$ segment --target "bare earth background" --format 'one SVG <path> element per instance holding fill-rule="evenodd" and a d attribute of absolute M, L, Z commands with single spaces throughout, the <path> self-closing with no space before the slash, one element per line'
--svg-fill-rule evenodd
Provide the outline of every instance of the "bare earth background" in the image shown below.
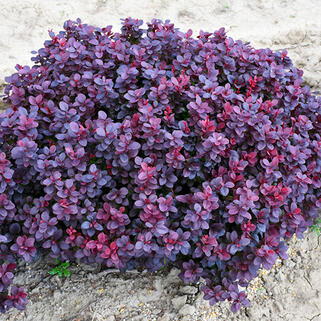
<path fill-rule="evenodd" d="M 24 285 L 29 295 L 29 303 L 25 312 L 14 310 L 5 315 L 0 315 L 0 320 L 57 321 L 121 321 L 125 320 L 146 321 L 204 321 L 252 320 L 273 321 L 285 320 L 298 321 L 321 321 L 321 248 L 315 232 L 306 232 L 304 241 L 294 239 L 290 242 L 289 261 L 279 261 L 270 272 L 262 271 L 259 277 L 252 282 L 248 291 L 252 306 L 234 315 L 229 311 L 229 303 L 224 303 L 211 307 L 202 298 L 199 288 L 200 284 L 193 286 L 183 284 L 178 278 L 176 269 L 154 273 L 132 273 L 121 274 L 111 271 L 101 271 L 95 266 L 71 265 L 71 278 L 62 280 L 47 273 L 55 264 L 49 258 L 43 258 L 32 264 L 21 264 L 14 284 Z M 4 82 L 4 77 L 15 72 L 14 66 L 18 63 L 22 65 L 30 64 L 30 51 L 39 49 L 48 37 L 47 30 L 60 31 L 65 20 L 80 18 L 86 23 L 102 27 L 112 24 L 117 31 L 120 27 L 120 19 L 130 16 L 148 21 L 155 17 L 164 20 L 169 19 L 184 32 L 191 27 L 196 37 L 200 29 L 212 32 L 224 26 L 232 38 L 250 42 L 256 48 L 287 49 L 295 65 L 304 70 L 304 81 L 315 90 L 321 91 L 321 0 L 174 0 L 126 0 L 63 0 L 59 1 L 29 0 L 0 0 L 0 87 Z"/>

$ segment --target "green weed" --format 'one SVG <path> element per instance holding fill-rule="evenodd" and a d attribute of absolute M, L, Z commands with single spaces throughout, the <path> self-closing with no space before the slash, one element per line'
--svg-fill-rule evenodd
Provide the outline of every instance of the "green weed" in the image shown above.
<path fill-rule="evenodd" d="M 315 231 L 319 237 L 321 234 L 321 218 L 319 218 L 317 219 L 315 224 L 311 226 L 311 230 Z"/>
<path fill-rule="evenodd" d="M 49 274 L 53 275 L 58 274 L 59 277 L 65 276 L 68 277 L 70 276 L 70 270 L 69 272 L 68 268 L 70 265 L 70 263 L 68 261 L 64 262 L 60 262 L 57 258 L 55 263 L 60 264 L 54 268 L 50 271 L 49 270 Z"/>

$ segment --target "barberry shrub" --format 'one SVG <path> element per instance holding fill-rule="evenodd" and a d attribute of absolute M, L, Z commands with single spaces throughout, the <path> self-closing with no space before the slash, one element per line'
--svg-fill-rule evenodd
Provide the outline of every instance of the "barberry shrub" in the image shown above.
<path fill-rule="evenodd" d="M 186 282 L 197 282 L 201 277 L 205 279 L 204 298 L 212 304 L 228 299 L 234 312 L 249 303 L 244 292 L 239 289 L 256 276 L 259 268 L 270 269 L 278 257 L 287 258 L 285 241 L 295 234 L 300 238 L 318 215 L 321 203 L 321 98 L 314 95 L 308 86 L 303 86 L 302 71 L 294 67 L 285 50 L 274 52 L 269 49 L 257 49 L 227 36 L 223 28 L 213 33 L 201 31 L 194 39 L 191 30 L 182 33 L 169 21 L 153 20 L 143 29 L 141 20 L 123 19 L 121 33 L 114 33 L 111 26 L 99 28 L 84 24 L 80 20 L 64 22 L 64 30 L 56 34 L 49 30 L 50 38 L 38 52 L 33 52 L 33 67 L 16 65 L 17 72 L 6 78 L 5 98 L 8 108 L 0 116 L 0 309 L 3 313 L 12 307 L 23 309 L 28 299 L 22 288 L 11 287 L 16 260 L 21 258 L 28 262 L 37 259 L 40 252 L 64 262 L 78 260 L 86 264 L 97 263 L 123 271 L 145 267 L 154 272 L 168 263 L 181 269 L 180 277 Z"/>

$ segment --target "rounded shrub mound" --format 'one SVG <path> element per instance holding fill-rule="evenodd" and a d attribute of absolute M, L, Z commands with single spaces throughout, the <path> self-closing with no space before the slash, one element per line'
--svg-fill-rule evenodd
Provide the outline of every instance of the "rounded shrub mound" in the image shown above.
<path fill-rule="evenodd" d="M 37 259 L 40 252 L 63 261 L 79 260 L 84 263 L 100 263 L 104 266 L 125 270 L 145 268 L 155 271 L 168 264 L 181 268 L 180 277 L 186 282 L 197 282 L 201 277 L 205 279 L 204 298 L 212 303 L 229 299 L 233 312 L 249 304 L 246 294 L 238 289 L 256 276 L 259 268 L 270 269 L 278 257 L 287 259 L 285 241 L 295 234 L 299 237 L 312 224 L 321 206 L 321 98 L 313 95 L 308 86 L 303 86 L 302 71 L 294 67 L 286 52 L 273 52 L 269 49 L 255 49 L 248 44 L 227 37 L 223 28 L 213 33 L 201 31 L 194 39 L 191 30 L 180 32 L 171 22 L 154 19 L 142 30 L 142 20 L 123 19 L 121 33 L 114 33 L 111 26 L 99 28 L 84 24 L 79 20 L 65 22 L 63 31 L 56 34 L 49 32 L 50 38 L 38 52 L 33 52 L 33 67 L 16 65 L 17 72 L 6 78 L 5 101 L 10 105 L 0 116 L 0 307 L 2 313 L 12 307 L 23 309 L 27 301 L 23 288 L 11 287 L 16 260 L 21 258 L 28 262 Z"/>

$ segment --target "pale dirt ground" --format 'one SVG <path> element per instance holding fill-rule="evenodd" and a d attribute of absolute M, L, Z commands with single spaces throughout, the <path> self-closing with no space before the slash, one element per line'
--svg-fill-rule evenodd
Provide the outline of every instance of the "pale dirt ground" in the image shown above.
<path fill-rule="evenodd" d="M 289 251 L 290 259 L 285 262 L 280 262 L 269 272 L 262 272 L 259 278 L 255 279 L 248 291 L 251 302 L 251 307 L 234 315 L 229 311 L 227 302 L 211 308 L 202 298 L 197 286 L 186 286 L 178 279 L 176 270 L 166 272 L 137 274 L 129 273 L 122 275 L 114 273 L 90 271 L 91 267 L 75 265 L 71 267 L 71 278 L 62 281 L 57 277 L 49 276 L 48 272 L 53 266 L 51 261 L 44 258 L 31 265 L 21 265 L 14 283 L 25 285 L 30 301 L 25 312 L 12 311 L 6 315 L 0 315 L 0 320 L 61 321 L 123 321 L 127 320 L 146 321 L 172 321 L 176 320 L 189 321 L 211 321 L 248 320 L 277 321 L 281 320 L 302 321 L 308 320 L 321 321 L 321 248 L 317 237 L 314 232 L 307 232 L 305 240 L 292 240 Z M 321 90 L 321 0 L 219 0 L 174 0 L 170 1 L 162 0 L 121 1 L 117 0 L 64 0 L 60 1 L 26 0 L 0 0 L 0 86 L 5 76 L 15 71 L 14 66 L 18 63 L 24 65 L 30 63 L 30 51 L 40 49 L 44 40 L 48 39 L 47 30 L 60 31 L 65 20 L 80 17 L 84 22 L 102 27 L 112 24 L 118 31 L 120 27 L 120 19 L 130 16 L 148 21 L 155 17 L 163 20 L 169 19 L 183 31 L 191 28 L 196 36 L 200 29 L 211 32 L 224 26 L 232 38 L 248 41 L 256 48 L 287 49 L 296 66 L 304 70 L 304 80 L 315 90 Z"/>

